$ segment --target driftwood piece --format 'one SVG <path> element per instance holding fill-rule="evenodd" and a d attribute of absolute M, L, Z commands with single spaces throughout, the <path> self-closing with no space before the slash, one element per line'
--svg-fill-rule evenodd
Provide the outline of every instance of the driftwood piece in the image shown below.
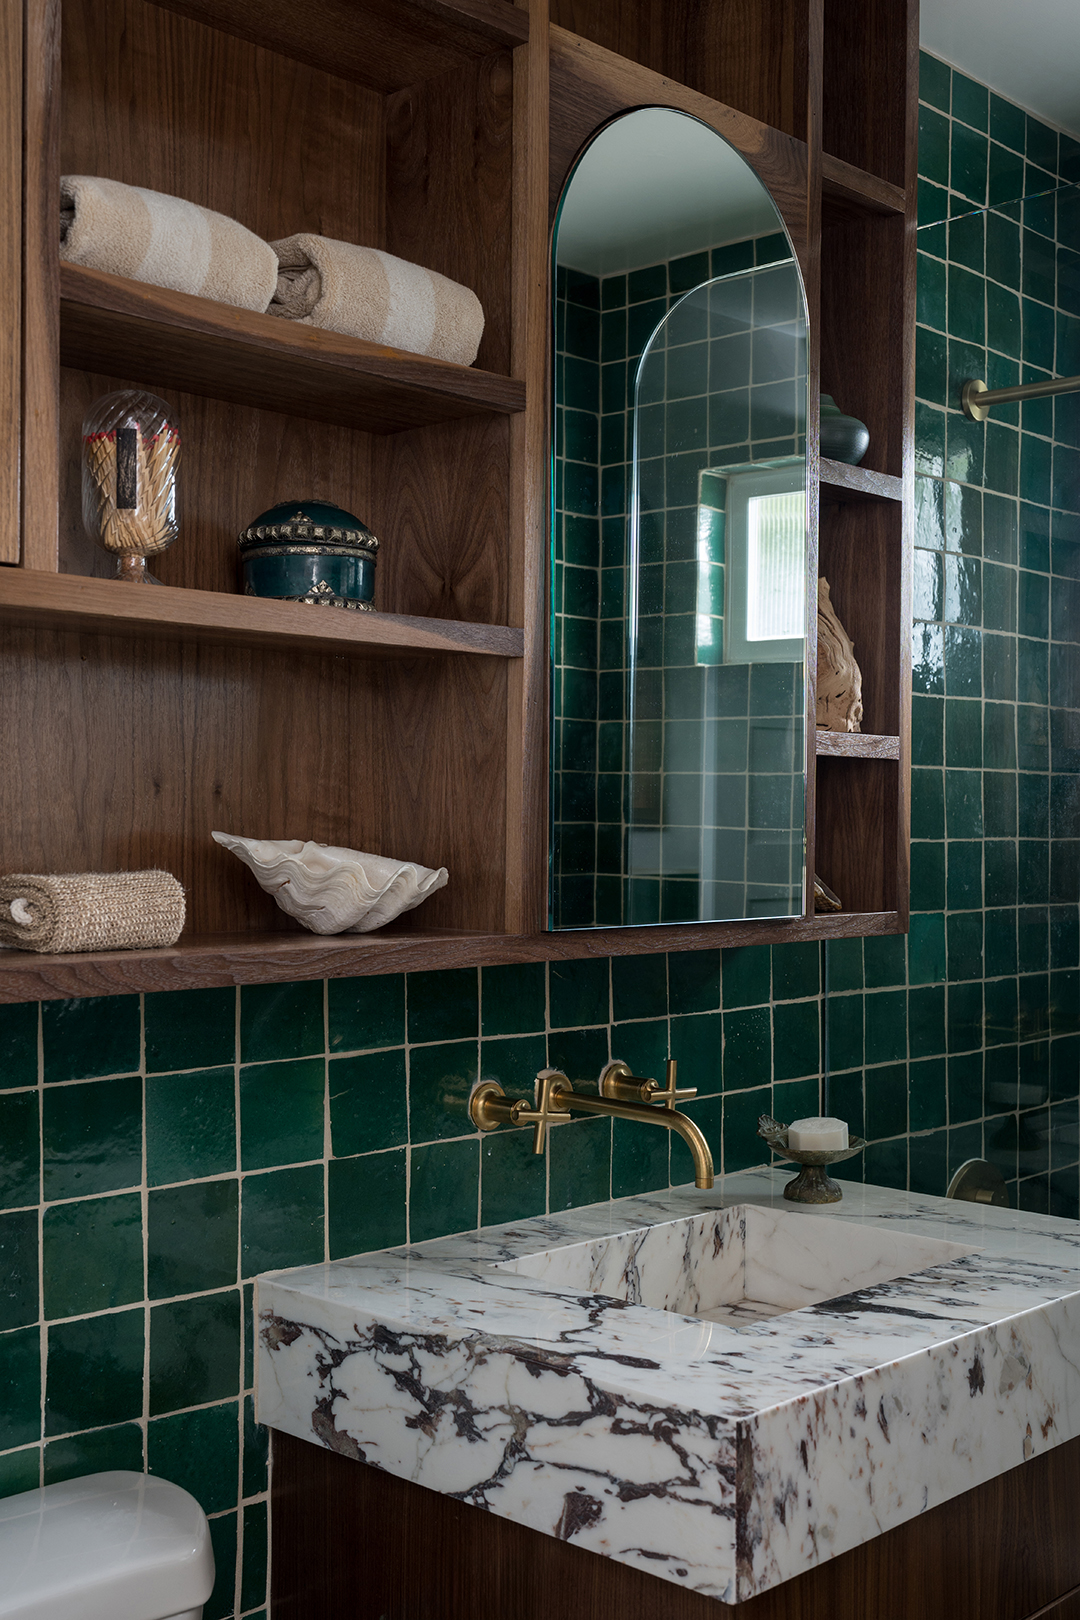
<path fill-rule="evenodd" d="M 860 732 L 863 712 L 861 672 L 855 659 L 853 643 L 838 618 L 831 602 L 829 582 L 823 576 L 818 579 L 818 645 L 816 707 L 816 724 L 819 729 L 847 732 Z"/>
<path fill-rule="evenodd" d="M 814 883 L 814 908 L 816 913 L 830 913 L 841 912 L 844 908 L 842 902 L 832 889 L 819 876 L 815 876 Z"/>

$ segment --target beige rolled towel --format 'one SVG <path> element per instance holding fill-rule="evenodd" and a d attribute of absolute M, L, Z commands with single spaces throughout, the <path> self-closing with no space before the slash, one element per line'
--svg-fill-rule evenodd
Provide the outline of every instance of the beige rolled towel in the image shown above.
<path fill-rule="evenodd" d="M 0 879 L 0 946 L 51 954 L 104 950 L 162 948 L 174 944 L 182 931 L 186 910 L 184 889 L 173 875 L 160 869 L 129 872 L 50 874 L 12 874 Z"/>
<path fill-rule="evenodd" d="M 279 262 L 277 285 L 268 313 L 410 352 L 470 366 L 475 361 L 484 327 L 484 311 L 474 291 L 449 279 L 383 251 L 303 233 L 272 243 Z"/>
<path fill-rule="evenodd" d="M 64 176 L 61 180 L 61 256 L 62 260 L 258 312 L 266 312 L 277 281 L 277 258 L 270 246 L 235 220 L 192 203 L 140 187 L 92 176 Z"/>

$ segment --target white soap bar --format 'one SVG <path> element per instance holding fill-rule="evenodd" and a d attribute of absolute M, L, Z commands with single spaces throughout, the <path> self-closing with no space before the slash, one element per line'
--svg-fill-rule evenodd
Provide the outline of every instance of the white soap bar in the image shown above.
<path fill-rule="evenodd" d="M 817 1116 L 793 1121 L 788 1130 L 788 1147 L 796 1151 L 821 1152 L 847 1149 L 849 1145 L 848 1128 L 847 1123 L 837 1118 Z"/>

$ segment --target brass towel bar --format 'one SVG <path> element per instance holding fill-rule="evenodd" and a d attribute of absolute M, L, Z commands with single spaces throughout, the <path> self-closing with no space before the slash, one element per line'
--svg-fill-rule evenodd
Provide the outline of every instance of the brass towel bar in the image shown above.
<path fill-rule="evenodd" d="M 1080 375 L 1067 378 L 1053 379 L 1031 384 L 988 390 L 982 380 L 972 379 L 964 383 L 961 396 L 962 407 L 968 417 L 977 421 L 984 421 L 991 407 L 1000 404 L 1048 397 L 1063 393 L 1080 391 Z"/>

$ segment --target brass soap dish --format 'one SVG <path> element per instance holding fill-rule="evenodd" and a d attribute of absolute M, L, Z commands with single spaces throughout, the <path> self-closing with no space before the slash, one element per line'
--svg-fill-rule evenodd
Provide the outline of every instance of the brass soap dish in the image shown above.
<path fill-rule="evenodd" d="M 840 1185 L 827 1175 L 826 1166 L 841 1162 L 861 1152 L 867 1144 L 863 1138 L 850 1138 L 848 1149 L 811 1152 L 790 1149 L 787 1144 L 788 1127 L 766 1113 L 759 1117 L 758 1133 L 775 1153 L 802 1166 L 798 1174 L 784 1186 L 784 1198 L 792 1201 L 813 1204 L 823 1204 L 841 1201 L 843 1195 Z"/>

